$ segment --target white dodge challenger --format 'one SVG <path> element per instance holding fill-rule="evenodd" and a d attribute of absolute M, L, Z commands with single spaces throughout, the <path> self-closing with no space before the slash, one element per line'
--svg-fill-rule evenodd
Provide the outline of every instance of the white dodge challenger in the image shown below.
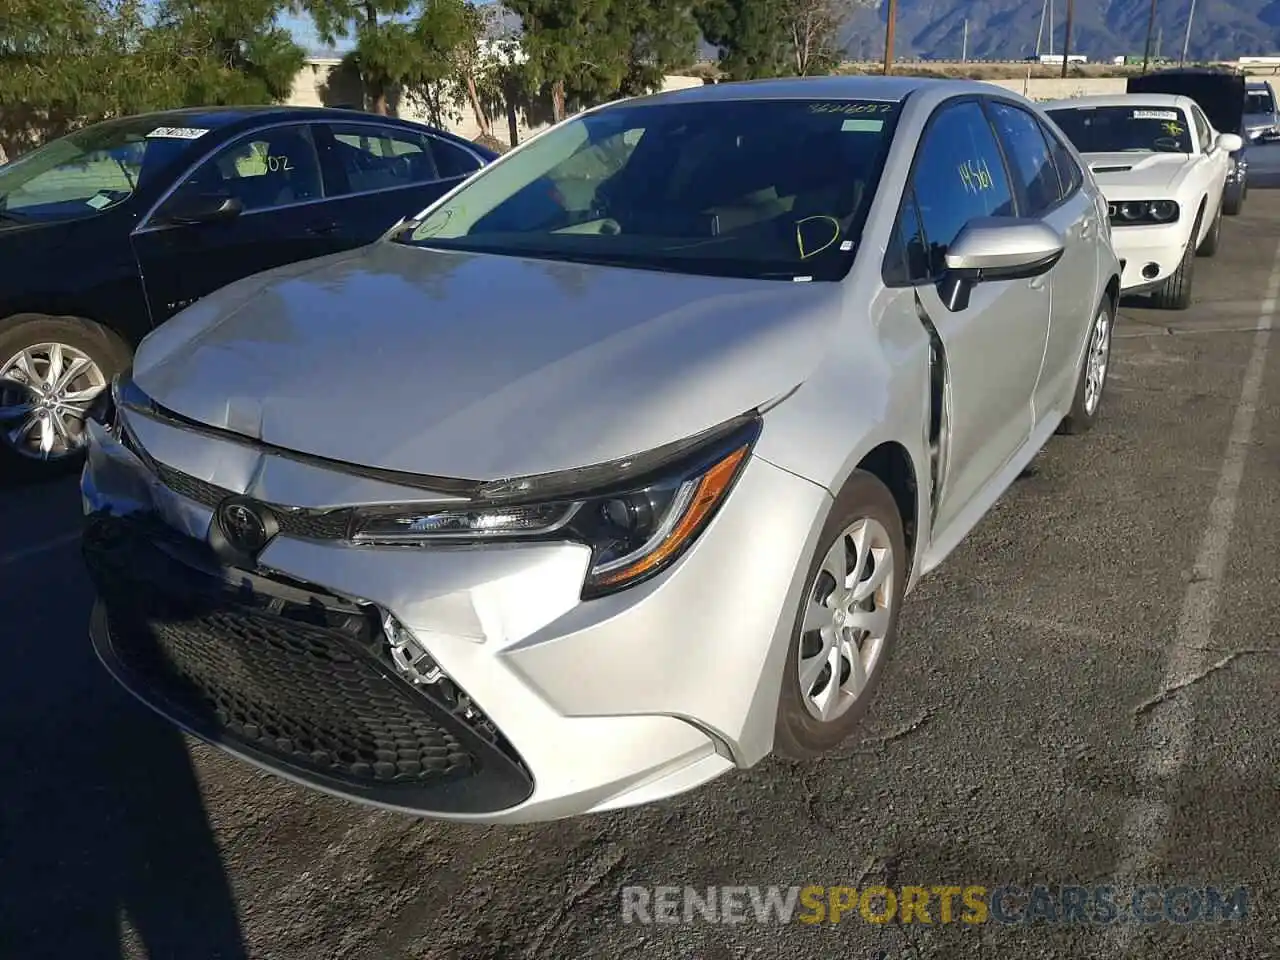
<path fill-rule="evenodd" d="M 1224 187 L 1231 163 L 1230 154 L 1243 146 L 1239 135 L 1216 132 L 1197 103 L 1188 97 L 1162 94 L 1129 94 L 1075 98 L 1045 103 L 1046 112 L 1079 150 L 1108 202 L 1113 247 L 1122 265 L 1122 293 L 1149 293 L 1156 307 L 1181 310 L 1190 306 L 1195 256 L 1214 256 L 1219 245 Z"/>

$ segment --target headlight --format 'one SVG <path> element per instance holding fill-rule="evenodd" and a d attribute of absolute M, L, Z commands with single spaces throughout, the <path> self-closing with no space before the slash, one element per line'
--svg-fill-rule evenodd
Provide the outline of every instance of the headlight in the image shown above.
<path fill-rule="evenodd" d="M 1171 200 L 1139 200 L 1109 203 L 1109 218 L 1113 226 L 1163 224 L 1175 222 L 1180 214 L 1179 204 Z"/>
<path fill-rule="evenodd" d="M 426 545 L 436 543 L 569 540 L 591 547 L 591 560 L 582 598 L 604 595 L 648 579 L 673 564 L 706 527 L 736 482 L 760 431 L 760 418 L 752 415 L 687 441 L 638 457 L 570 472 L 485 484 L 466 505 L 435 508 L 408 506 L 362 511 L 355 522 L 352 538 L 356 543 Z"/>

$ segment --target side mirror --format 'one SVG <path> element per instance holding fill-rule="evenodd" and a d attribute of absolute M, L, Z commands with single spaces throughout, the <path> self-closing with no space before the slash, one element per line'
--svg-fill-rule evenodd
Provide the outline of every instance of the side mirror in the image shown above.
<path fill-rule="evenodd" d="M 946 272 L 940 282 L 939 294 L 950 311 L 957 312 L 967 308 L 972 288 L 980 283 L 1034 278 L 1047 272 L 1059 261 L 1065 250 L 1065 240 L 1055 231 L 1038 219 L 1008 218 L 978 218 L 967 222 L 945 255 Z"/>
<path fill-rule="evenodd" d="M 1220 148 L 1229 153 L 1233 153 L 1241 149 L 1244 144 L 1243 138 L 1237 134 L 1227 133 L 1223 133 L 1218 135 L 1216 143 Z"/>
<path fill-rule="evenodd" d="M 215 194 L 204 194 L 175 198 L 160 211 L 160 219 L 165 223 L 187 225 L 221 222 L 233 219 L 243 213 L 243 203 L 237 198 L 221 193 Z"/>

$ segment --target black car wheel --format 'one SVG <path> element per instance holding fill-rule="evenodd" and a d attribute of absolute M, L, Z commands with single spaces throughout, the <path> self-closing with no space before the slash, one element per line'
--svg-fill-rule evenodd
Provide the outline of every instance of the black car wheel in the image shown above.
<path fill-rule="evenodd" d="M 80 469 L 87 437 L 85 422 L 91 404 L 109 384 L 112 377 L 128 365 L 132 351 L 121 340 L 95 323 L 75 318 L 25 314 L 0 321 L 0 458 L 5 476 L 42 480 Z"/>

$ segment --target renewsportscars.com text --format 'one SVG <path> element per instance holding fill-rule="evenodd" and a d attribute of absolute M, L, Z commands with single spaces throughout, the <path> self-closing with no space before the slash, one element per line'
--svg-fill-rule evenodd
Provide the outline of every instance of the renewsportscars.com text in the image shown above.
<path fill-rule="evenodd" d="M 623 923 L 692 923 L 827 924 L 843 922 L 938 924 L 1022 924 L 1039 922 L 1072 924 L 1153 923 L 1186 923 L 1244 920 L 1248 914 L 1248 887 L 1223 888 L 1215 886 L 1142 886 L 1123 891 L 1111 886 L 1039 885 L 1024 889 L 1017 886 L 952 885 L 885 887 L 771 885 L 710 887 L 630 886 L 620 889 Z"/>

